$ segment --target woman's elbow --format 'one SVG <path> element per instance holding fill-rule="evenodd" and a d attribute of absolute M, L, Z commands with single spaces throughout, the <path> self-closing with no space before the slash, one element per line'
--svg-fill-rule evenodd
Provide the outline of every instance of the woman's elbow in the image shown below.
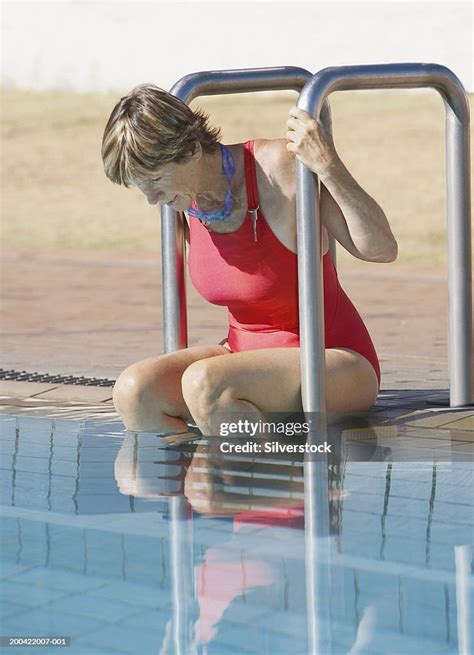
<path fill-rule="evenodd" d="M 397 241 L 394 239 L 389 242 L 384 249 L 379 252 L 374 256 L 370 257 L 370 261 L 380 263 L 389 263 L 393 262 L 397 259 L 398 253 L 398 246 Z"/>
<path fill-rule="evenodd" d="M 386 263 L 390 263 L 395 261 L 397 259 L 398 255 L 398 244 L 395 238 L 394 239 L 393 235 L 390 241 L 390 246 L 388 249 L 387 254 L 387 258 L 385 261 Z"/>

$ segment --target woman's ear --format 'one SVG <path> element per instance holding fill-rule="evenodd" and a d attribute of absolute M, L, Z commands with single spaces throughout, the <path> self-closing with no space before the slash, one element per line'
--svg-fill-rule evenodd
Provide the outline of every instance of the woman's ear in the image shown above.
<path fill-rule="evenodd" d="M 199 160 L 202 156 L 202 147 L 199 141 L 196 141 L 193 152 L 192 151 L 191 159 Z"/>

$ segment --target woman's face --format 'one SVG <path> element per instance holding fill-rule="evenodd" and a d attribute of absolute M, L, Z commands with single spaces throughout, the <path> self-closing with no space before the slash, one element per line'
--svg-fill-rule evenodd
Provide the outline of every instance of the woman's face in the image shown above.
<path fill-rule="evenodd" d="M 183 162 L 163 164 L 136 185 L 139 190 L 146 195 L 149 204 L 153 205 L 160 204 L 164 204 L 171 207 L 177 211 L 183 211 L 188 209 L 196 198 L 197 193 L 196 188 L 196 173 L 195 158 Z"/>

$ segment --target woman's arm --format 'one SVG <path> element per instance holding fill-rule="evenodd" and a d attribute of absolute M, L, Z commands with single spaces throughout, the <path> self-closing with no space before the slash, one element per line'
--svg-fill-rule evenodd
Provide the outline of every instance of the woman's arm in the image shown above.
<path fill-rule="evenodd" d="M 363 190 L 349 172 L 336 152 L 330 131 L 324 127 L 303 110 L 295 107 L 290 112 L 287 136 L 288 141 L 287 148 L 292 153 L 318 176 L 321 181 L 320 208 L 322 222 L 340 243 L 353 255 L 363 260 L 375 262 L 390 262 L 395 260 L 397 255 L 397 245 L 384 212 L 375 200 Z"/>

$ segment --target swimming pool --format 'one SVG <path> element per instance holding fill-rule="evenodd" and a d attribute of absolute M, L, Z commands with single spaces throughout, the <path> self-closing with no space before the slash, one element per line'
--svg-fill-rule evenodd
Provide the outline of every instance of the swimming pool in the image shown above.
<path fill-rule="evenodd" d="M 340 451 L 327 461 L 328 533 L 320 537 L 311 533 L 305 520 L 309 506 L 322 500 L 308 495 L 322 490 L 308 484 L 312 464 L 302 455 L 279 452 L 262 455 L 222 453 L 217 438 L 170 446 L 157 435 L 126 433 L 117 420 L 78 420 L 21 415 L 1 414 L 2 508 L 2 636 L 70 636 L 72 645 L 65 652 L 83 655 L 126 653 L 234 655 L 306 655 L 311 652 L 392 654 L 468 652 L 473 622 L 471 555 L 473 528 L 473 470 L 470 439 L 454 444 L 447 430 L 431 429 L 421 449 L 415 428 L 382 426 L 340 430 Z M 38 652 L 19 645 L 12 652 Z M 40 652 L 61 652 L 52 646 Z"/>

